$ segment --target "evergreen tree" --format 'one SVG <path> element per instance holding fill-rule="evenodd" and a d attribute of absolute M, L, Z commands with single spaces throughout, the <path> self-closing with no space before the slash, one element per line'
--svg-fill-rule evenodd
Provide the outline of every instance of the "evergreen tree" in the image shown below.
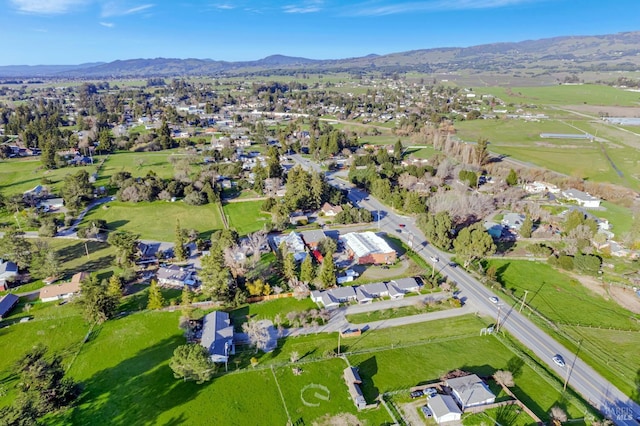
<path fill-rule="evenodd" d="M 473 261 L 493 254 L 496 250 L 496 247 L 491 237 L 483 228 L 479 223 L 468 227 L 463 228 L 458 234 L 453 244 L 456 254 L 465 260 L 464 265 L 465 268 L 469 266 Z"/>
<path fill-rule="evenodd" d="M 198 344 L 185 344 L 177 347 L 174 351 L 173 356 L 170 362 L 170 367 L 174 373 L 174 377 L 185 381 L 189 380 L 193 380 L 200 384 L 211 379 L 216 369 L 215 365 L 211 360 L 207 349 Z"/>
<path fill-rule="evenodd" d="M 527 214 L 524 221 L 523 222 L 519 232 L 521 237 L 526 238 L 530 238 L 532 234 L 533 226 L 533 222 L 529 214 Z"/>
<path fill-rule="evenodd" d="M 122 286 L 122 282 L 121 278 L 117 275 L 113 274 L 110 278 L 108 283 L 107 294 L 119 300 L 121 299 L 123 290 Z"/>
<path fill-rule="evenodd" d="M 159 287 L 156 280 L 152 280 L 149 289 L 147 309 L 154 310 L 160 309 L 163 307 L 165 302 Z"/>
<path fill-rule="evenodd" d="M 510 169 L 510 171 L 505 181 L 509 186 L 513 186 L 517 185 L 518 181 L 518 177 L 514 169 Z"/>
<path fill-rule="evenodd" d="M 284 256 L 283 263 L 283 274 L 287 280 L 291 281 L 297 279 L 297 267 L 295 259 L 293 253 L 289 252 Z"/>
<path fill-rule="evenodd" d="M 314 280 L 314 270 L 312 258 L 310 255 L 307 255 L 301 265 L 300 280 L 307 284 Z"/>
<path fill-rule="evenodd" d="M 81 283 L 81 288 L 80 303 L 83 307 L 83 313 L 86 320 L 90 322 L 94 322 L 99 324 L 113 317 L 117 310 L 119 302 L 119 298 L 109 294 L 106 282 L 101 282 L 93 275 Z"/>
<path fill-rule="evenodd" d="M 176 222 L 175 234 L 174 257 L 179 261 L 184 261 L 187 257 L 186 250 L 184 246 L 185 244 L 185 237 L 180 225 L 179 219 Z"/>
<path fill-rule="evenodd" d="M 323 288 L 327 288 L 336 285 L 336 278 L 335 267 L 333 259 L 333 253 L 329 252 L 324 258 L 321 268 L 320 267 L 319 279 L 322 284 Z"/>
<path fill-rule="evenodd" d="M 402 153 L 403 149 L 401 141 L 398 139 L 395 144 L 394 147 L 393 156 L 394 154 L 394 158 L 398 163 L 402 158 Z"/>
<path fill-rule="evenodd" d="M 131 266 L 135 256 L 139 235 L 124 231 L 114 231 L 108 235 L 107 241 L 110 245 L 114 246 L 116 250 L 116 258 L 115 260 L 118 266 L 123 267 Z"/>

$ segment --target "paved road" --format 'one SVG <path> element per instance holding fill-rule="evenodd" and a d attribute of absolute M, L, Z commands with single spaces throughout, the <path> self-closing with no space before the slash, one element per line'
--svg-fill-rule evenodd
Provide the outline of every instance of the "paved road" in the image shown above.
<path fill-rule="evenodd" d="M 640 417 L 640 406 L 615 387 L 589 366 L 548 335 L 532 322 L 511 307 L 500 301 L 494 304 L 488 300 L 496 295 L 461 268 L 449 266 L 450 255 L 430 246 L 421 231 L 415 226 L 415 222 L 412 218 L 400 216 L 371 196 L 367 192 L 353 187 L 349 184 L 328 174 L 327 179 L 328 183 L 349 191 L 349 198 L 354 204 L 372 211 L 380 229 L 398 236 L 428 262 L 434 264 L 440 273 L 449 277 L 458 284 L 461 299 L 472 304 L 481 313 L 499 320 L 502 328 L 510 333 L 527 347 L 561 377 L 586 400 L 618 425 L 629 426 L 639 426 L 633 418 Z M 315 163 L 298 155 L 292 155 L 293 159 L 305 168 L 320 171 L 320 167 Z M 567 365 L 562 367 L 555 364 L 551 358 L 557 354 L 562 355 Z"/>
<path fill-rule="evenodd" d="M 77 228 L 88 212 L 92 209 L 102 204 L 115 200 L 115 197 L 102 197 L 104 198 L 97 199 L 88 204 L 86 208 L 82 210 L 78 216 L 73 222 L 70 227 L 60 231 L 56 234 L 56 237 L 65 238 L 77 238 Z"/>

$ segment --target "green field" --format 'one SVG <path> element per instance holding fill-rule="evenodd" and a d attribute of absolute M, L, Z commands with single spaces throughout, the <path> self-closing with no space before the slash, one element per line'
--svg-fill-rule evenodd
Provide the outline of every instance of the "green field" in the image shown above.
<path fill-rule="evenodd" d="M 213 231 L 222 229 L 222 220 L 220 216 L 219 209 L 216 204 L 209 204 L 201 206 L 191 206 L 180 201 L 173 203 L 162 201 L 132 203 L 124 202 L 110 202 L 107 208 L 99 207 L 92 210 L 86 215 L 83 223 L 95 219 L 101 219 L 106 221 L 110 230 L 124 230 L 139 234 L 141 239 L 172 242 L 175 238 L 176 221 L 180 220 L 180 226 L 184 229 L 195 229 L 206 239 Z"/>
<path fill-rule="evenodd" d="M 522 104 L 578 105 L 579 104 L 623 106 L 636 106 L 640 99 L 640 93 L 627 91 L 609 86 L 586 84 L 582 85 L 569 85 L 526 87 L 513 87 L 509 89 L 502 87 L 478 87 L 473 89 L 476 94 L 492 94 L 507 103 Z M 506 93 L 510 90 L 511 94 Z"/>
<path fill-rule="evenodd" d="M 235 229 L 241 236 L 263 229 L 271 220 L 271 215 L 267 213 L 262 212 L 261 207 L 264 202 L 261 200 L 256 201 L 248 201 L 229 203 L 223 205 L 224 214 L 228 217 L 229 227 Z"/>
<path fill-rule="evenodd" d="M 575 351 L 582 340 L 581 357 L 601 374 L 628 395 L 632 394 L 640 360 L 640 354 L 637 350 L 640 340 L 640 327 L 639 316 L 628 311 L 611 300 L 607 300 L 592 292 L 576 280 L 570 278 L 547 265 L 536 262 L 492 260 L 490 264 L 496 267 L 498 272 L 498 280 L 518 298 L 524 297 L 524 290 L 529 290 L 526 304 L 557 324 L 559 329 L 552 329 L 535 315 L 531 315 L 531 319 L 536 321 L 552 335 L 565 344 L 569 350 Z M 616 348 L 615 352 L 611 351 L 612 346 Z"/>
<path fill-rule="evenodd" d="M 40 184 L 48 187 L 52 193 L 58 193 L 62 181 L 67 174 L 74 174 L 81 170 L 86 170 L 90 173 L 95 173 L 95 166 L 81 167 L 69 167 L 60 169 L 48 170 L 43 168 L 39 159 L 30 159 L 18 159 L 0 160 L 0 190 L 3 194 L 10 195 L 24 192 L 31 189 Z M 41 180 L 45 177 L 53 183 L 48 184 L 43 184 Z"/>
<path fill-rule="evenodd" d="M 283 320 L 286 320 L 286 314 L 290 312 L 296 312 L 307 311 L 311 309 L 318 309 L 317 305 L 309 298 L 305 298 L 300 300 L 290 297 L 244 305 L 229 312 L 236 330 L 240 331 L 242 324 L 250 319 L 258 320 L 265 319 L 273 321 L 275 317 L 279 314 Z"/>
<path fill-rule="evenodd" d="M 68 411 L 48 418 L 47 424 L 112 424 L 116 425 L 185 423 L 194 424 L 224 424 L 233 418 L 239 424 L 285 424 L 288 418 L 310 424 L 326 414 L 352 413 L 365 424 L 377 425 L 391 420 L 384 409 L 357 412 L 350 400 L 342 378 L 342 371 L 346 366 L 344 360 L 327 357 L 329 351 L 336 349 L 338 335 L 324 333 L 280 340 L 277 350 L 268 354 L 257 353 L 251 348 L 240 347 L 229 365 L 230 374 L 219 373 L 212 381 L 202 385 L 174 379 L 168 363 L 174 348 L 185 342 L 177 323 L 180 312 L 137 312 L 109 321 L 93 330 L 85 344 L 81 344 L 90 327 L 82 319 L 75 304 L 58 305 L 52 303 L 35 305 L 29 314 L 35 318 L 30 322 L 0 329 L 0 341 L 4 350 L 0 365 L 0 379 L 9 391 L 0 398 L 0 405 L 8 404 L 13 396 L 10 366 L 38 340 L 61 354 L 71 376 L 82 383 L 83 392 L 76 406 Z M 360 366 L 367 402 L 372 403 L 379 392 L 407 388 L 421 381 L 430 380 L 451 369 L 464 368 L 486 375 L 504 366 L 514 355 L 493 337 L 478 337 L 476 331 L 487 323 L 473 315 L 429 323 L 369 332 L 355 338 L 342 340 L 341 348 L 352 364 Z M 518 395 L 542 413 L 560 397 L 538 375 L 525 366 L 516 380 Z M 294 350 L 300 354 L 301 375 L 294 375 L 288 359 Z M 271 313 L 284 309 L 279 303 L 268 302 L 257 306 L 256 312 Z M 257 369 L 250 368 L 249 358 L 255 356 L 259 362 Z M 580 417 L 580 413 L 569 404 L 569 416 Z M 257 407 L 270 407 L 257 417 Z M 27 314 L 17 311 L 12 317 L 17 318 Z M 317 397 L 326 391 L 331 398 Z M 472 345 L 473 351 L 465 350 Z"/>
<path fill-rule="evenodd" d="M 449 302 L 445 301 L 442 303 L 436 304 L 433 306 L 407 306 L 389 309 L 380 310 L 348 315 L 346 317 L 347 321 L 353 324 L 364 324 L 370 322 L 415 315 L 445 310 L 454 308 Z"/>

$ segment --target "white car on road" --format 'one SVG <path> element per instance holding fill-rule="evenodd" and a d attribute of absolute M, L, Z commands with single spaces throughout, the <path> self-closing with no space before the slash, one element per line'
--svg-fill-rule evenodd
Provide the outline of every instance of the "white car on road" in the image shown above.
<path fill-rule="evenodd" d="M 565 362 L 562 356 L 558 354 L 556 354 L 556 355 L 552 357 L 553 362 L 558 365 L 558 366 L 563 367 L 565 366 Z"/>
<path fill-rule="evenodd" d="M 493 296 L 491 297 L 489 297 L 489 301 L 490 301 L 495 304 L 496 304 L 500 301 L 499 300 L 497 297 Z"/>

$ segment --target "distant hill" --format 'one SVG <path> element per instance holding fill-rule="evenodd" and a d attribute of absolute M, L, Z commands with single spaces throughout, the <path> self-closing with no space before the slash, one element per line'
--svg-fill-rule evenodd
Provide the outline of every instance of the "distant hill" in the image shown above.
<path fill-rule="evenodd" d="M 508 43 L 494 43 L 463 48 L 451 47 L 417 50 L 381 55 L 372 54 L 362 57 L 342 59 L 321 60 L 275 55 L 254 61 L 232 62 L 203 59 L 178 59 L 164 58 L 119 60 L 108 63 L 74 65 L 22 66 L 0 66 L 0 77 L 114 78 L 129 77 L 262 74 L 279 72 L 290 73 L 302 71 L 312 72 L 335 71 L 363 72 L 374 70 L 385 72 L 397 72 L 416 71 L 433 73 L 475 71 L 502 73 L 520 70 L 541 73 L 600 71 L 634 71 L 640 69 L 640 31 L 593 36 L 568 36 Z"/>

